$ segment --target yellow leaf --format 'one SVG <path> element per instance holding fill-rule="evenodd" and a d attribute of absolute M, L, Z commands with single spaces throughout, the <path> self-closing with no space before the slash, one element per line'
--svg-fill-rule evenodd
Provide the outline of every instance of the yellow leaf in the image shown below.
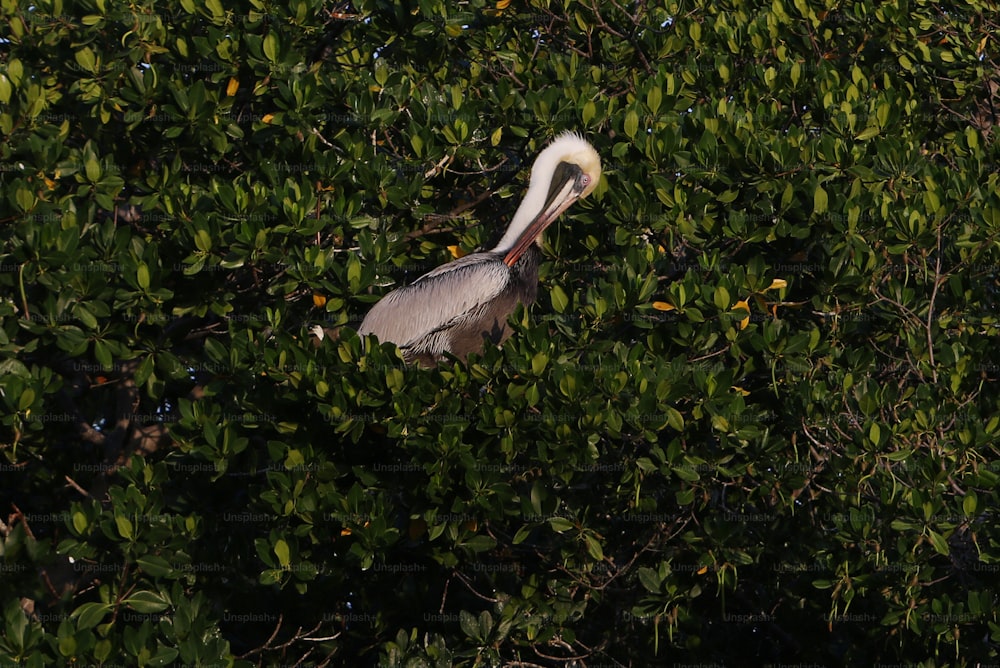
<path fill-rule="evenodd" d="M 731 310 L 743 309 L 747 311 L 748 316 L 740 321 L 740 330 L 744 330 L 749 323 L 750 317 L 749 318 L 750 309 L 748 304 L 745 300 L 741 300 L 734 305 Z"/>
<path fill-rule="evenodd" d="M 451 245 L 447 247 L 447 248 L 454 258 L 457 259 L 462 257 L 466 254 L 462 250 L 459 245 Z"/>
<path fill-rule="evenodd" d="M 733 386 L 733 389 L 742 396 L 749 396 L 750 392 L 746 390 L 739 386 Z"/>
<path fill-rule="evenodd" d="M 262 122 L 266 124 L 270 124 L 274 117 L 274 114 L 267 114 L 262 117 Z"/>
<path fill-rule="evenodd" d="M 652 306 L 655 310 L 664 311 L 668 311 L 675 310 L 676 307 L 668 303 L 660 301 L 655 301 L 657 302 L 653 302 Z"/>
<path fill-rule="evenodd" d="M 708 567 L 706 566 L 702 566 L 697 572 L 698 576 L 704 574 L 708 571 Z"/>
<path fill-rule="evenodd" d="M 226 91 L 227 96 L 234 96 L 239 88 L 239 80 L 235 77 L 233 77 L 229 80 Z"/>
<path fill-rule="evenodd" d="M 314 292 L 312 296 L 313 302 L 315 307 L 322 307 L 326 305 L 327 299 L 324 295 Z"/>
<path fill-rule="evenodd" d="M 497 9 L 499 10 L 503 10 L 507 8 L 510 4 L 512 0 L 499 0 L 497 3 Z"/>
<path fill-rule="evenodd" d="M 780 279 L 774 279 L 769 287 L 765 289 L 765 291 L 773 289 L 781 289 L 787 287 L 787 281 Z"/>

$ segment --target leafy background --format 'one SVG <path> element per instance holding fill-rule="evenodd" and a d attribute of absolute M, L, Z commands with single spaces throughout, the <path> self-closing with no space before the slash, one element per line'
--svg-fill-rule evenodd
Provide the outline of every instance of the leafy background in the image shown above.
<path fill-rule="evenodd" d="M 0 662 L 4 665 L 666 665 L 751 663 L 993 665 L 998 659 L 998 260 L 1000 225 L 995 127 L 1000 96 L 996 3 L 872 2 L 463 3 L 142 1 L 0 0 L 0 402 L 0 477 Z M 515 314 L 516 336 L 466 363 L 429 370 L 405 368 L 396 350 L 357 338 L 353 329 L 378 296 L 460 253 L 493 244 L 518 204 L 534 154 L 567 128 L 585 133 L 604 159 L 602 185 L 547 233 L 539 303 Z M 321 344 L 309 332 L 317 323 L 331 332 Z"/>

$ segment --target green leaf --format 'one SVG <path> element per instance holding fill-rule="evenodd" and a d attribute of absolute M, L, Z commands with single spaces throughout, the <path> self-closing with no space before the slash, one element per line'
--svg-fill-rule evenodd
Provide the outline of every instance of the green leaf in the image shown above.
<path fill-rule="evenodd" d="M 459 619 L 460 627 L 467 637 L 480 641 L 485 640 L 480 635 L 480 628 L 476 617 L 471 613 L 465 610 L 459 610 Z"/>
<path fill-rule="evenodd" d="M 604 559 L 603 549 L 598 539 L 589 533 L 584 535 L 584 539 L 586 544 L 588 553 L 594 560 L 601 561 Z"/>
<path fill-rule="evenodd" d="M 549 359 L 548 355 L 542 352 L 538 352 L 532 358 L 531 363 L 532 373 L 539 376 L 544 370 L 548 363 Z"/>
<path fill-rule="evenodd" d="M 692 40 L 696 44 L 701 41 L 702 34 L 701 25 L 698 21 L 692 21 L 688 23 L 688 32 Z"/>
<path fill-rule="evenodd" d="M 98 321 L 94 314 L 85 306 L 79 303 L 74 310 L 74 313 L 84 326 L 89 329 L 98 329 Z"/>
<path fill-rule="evenodd" d="M 161 596 L 154 592 L 146 590 L 138 590 L 131 593 L 128 598 L 124 599 L 123 603 L 130 608 L 140 613 L 149 614 L 161 612 L 165 610 L 169 607 L 169 603 Z"/>
<path fill-rule="evenodd" d="M 148 267 L 144 262 L 139 262 L 137 270 L 137 282 L 140 288 L 144 290 L 148 289 L 150 285 L 150 275 Z"/>
<path fill-rule="evenodd" d="M 940 555 L 947 556 L 949 553 L 949 546 L 946 539 L 938 533 L 928 529 L 928 536 L 933 547 Z"/>
<path fill-rule="evenodd" d="M 209 252 L 212 247 L 212 238 L 208 231 L 204 229 L 196 229 L 194 237 L 195 244 L 197 249 L 203 252 Z"/>
<path fill-rule="evenodd" d="M 904 461 L 910 458 L 914 452 L 913 449 L 905 449 L 892 452 L 885 455 L 888 460 L 895 462 Z"/>
<path fill-rule="evenodd" d="M 533 512 L 537 517 L 543 514 L 542 503 L 547 499 L 548 495 L 547 489 L 540 480 L 535 480 L 532 484 L 530 492 L 530 501 Z"/>
<path fill-rule="evenodd" d="M 697 469 L 689 466 L 679 466 L 675 467 L 671 467 L 672 472 L 680 479 L 689 482 L 695 482 L 700 479 L 700 475 Z"/>
<path fill-rule="evenodd" d="M 548 519 L 548 522 L 551 528 L 559 534 L 572 529 L 576 526 L 573 522 L 565 518 L 556 516 Z"/>
<path fill-rule="evenodd" d="M 554 285 L 550 292 L 550 296 L 553 309 L 558 313 L 563 313 L 568 305 L 568 298 L 565 292 L 558 285 Z"/>
<path fill-rule="evenodd" d="M 114 517 L 119 534 L 127 540 L 131 540 L 134 538 L 133 531 L 133 526 L 130 520 L 124 516 L 119 515 Z"/>
<path fill-rule="evenodd" d="M 659 110 L 662 100 L 662 88 L 654 83 L 649 89 L 647 93 L 647 99 L 646 97 L 647 106 L 652 114 L 657 114 Z"/>
<path fill-rule="evenodd" d="M 59 653 L 65 656 L 71 656 L 76 654 L 76 639 L 72 636 L 66 636 L 59 638 Z"/>
<path fill-rule="evenodd" d="M 156 555 L 147 554 L 137 559 L 137 564 L 144 572 L 153 577 L 162 577 L 171 573 L 173 569 L 170 563 L 165 559 Z"/>
<path fill-rule="evenodd" d="M 139 385 L 145 385 L 153 375 L 154 369 L 154 359 L 152 355 L 147 355 L 143 359 L 135 373 L 135 382 Z"/>
<path fill-rule="evenodd" d="M 412 34 L 416 37 L 427 37 L 434 34 L 437 30 L 434 24 L 429 22 L 419 22 L 413 29 Z"/>
<path fill-rule="evenodd" d="M 91 73 L 96 73 L 97 70 L 95 54 L 90 48 L 86 46 L 74 53 L 74 57 L 78 65 L 84 70 Z"/>
<path fill-rule="evenodd" d="M 347 278 L 352 291 L 360 287 L 360 282 L 362 271 L 360 259 L 356 254 L 352 253 L 348 258 L 347 263 Z"/>
<path fill-rule="evenodd" d="M 284 539 L 280 539 L 273 545 L 273 550 L 279 561 L 279 565 L 284 568 L 289 566 L 290 562 L 290 550 L 287 543 Z"/>
<path fill-rule="evenodd" d="M 527 524 L 521 526 L 515 534 L 511 542 L 516 545 L 523 543 L 529 536 L 533 530 L 533 525 Z"/>
<path fill-rule="evenodd" d="M 36 397 L 35 392 L 32 388 L 28 387 L 23 390 L 18 401 L 18 411 L 24 412 L 33 405 Z"/>
<path fill-rule="evenodd" d="M 103 369 L 110 369 L 114 367 L 114 360 L 111 349 L 106 341 L 99 339 L 94 341 L 94 357 Z"/>
<path fill-rule="evenodd" d="M 37 199 L 31 191 L 25 188 L 18 188 L 15 194 L 15 200 L 20 210 L 26 212 L 33 210 L 36 204 Z"/>
<path fill-rule="evenodd" d="M 866 141 L 875 137 L 879 135 L 881 131 L 879 127 L 875 126 L 869 126 L 857 135 L 856 135 L 855 139 L 858 141 Z"/>
<path fill-rule="evenodd" d="M 727 289 L 723 286 L 718 286 L 714 292 L 714 304 L 721 310 L 728 311 L 731 303 L 731 298 Z"/>
<path fill-rule="evenodd" d="M 94 658 L 99 662 L 106 662 L 111 655 L 113 648 L 112 644 L 108 639 L 104 639 L 97 642 L 94 648 Z"/>
<path fill-rule="evenodd" d="M 963 511 L 967 517 L 973 517 L 976 515 L 978 507 L 978 496 L 975 490 L 969 489 L 966 494 L 963 500 Z"/>
<path fill-rule="evenodd" d="M 290 469 L 305 466 L 305 458 L 300 450 L 296 449 L 290 449 L 284 463 L 285 468 Z"/>
<path fill-rule="evenodd" d="M 673 429 L 678 432 L 683 432 L 684 428 L 684 419 L 680 412 L 674 408 L 669 406 L 664 408 L 667 415 L 667 424 Z"/>
<path fill-rule="evenodd" d="M 268 61 L 275 64 L 277 61 L 277 56 L 279 48 L 277 34 L 272 31 L 267 34 L 263 41 L 263 52 Z"/>
<path fill-rule="evenodd" d="M 656 570 L 646 567 L 640 567 L 637 572 L 640 584 L 648 591 L 655 594 L 660 592 L 661 584 L 661 580 Z"/>
<path fill-rule="evenodd" d="M 828 195 L 821 185 L 817 185 L 814 194 L 814 202 L 813 213 L 816 215 L 821 215 L 827 211 L 828 203 Z"/>
<path fill-rule="evenodd" d="M 97 183 L 100 181 L 102 173 L 101 166 L 96 156 L 91 155 L 87 157 L 84 163 L 84 172 L 87 179 L 90 183 Z"/>
<path fill-rule="evenodd" d="M 165 646 L 161 644 L 157 647 L 157 652 L 149 660 L 149 665 L 154 666 L 168 666 L 173 664 L 173 663 L 180 654 L 180 650 L 176 648 Z"/>
<path fill-rule="evenodd" d="M 482 535 L 476 535 L 467 540 L 462 542 L 461 545 L 477 553 L 486 552 L 495 548 L 497 544 L 496 540 L 490 536 Z"/>
<path fill-rule="evenodd" d="M 225 19 L 225 11 L 220 0 L 205 0 L 205 7 L 210 11 L 212 22 L 218 25 Z"/>
<path fill-rule="evenodd" d="M 111 605 L 97 602 L 89 602 L 77 607 L 71 614 L 71 618 L 77 619 L 77 629 L 82 630 L 92 628 L 101 622 L 105 616 L 111 609 Z"/>
<path fill-rule="evenodd" d="M 639 119 L 637 112 L 634 110 L 630 109 L 626 115 L 624 123 L 624 129 L 625 133 L 630 139 L 634 139 L 638 131 Z"/>
<path fill-rule="evenodd" d="M 10 80 L 4 73 L 0 72 L 0 103 L 9 104 L 11 95 L 13 88 Z"/>

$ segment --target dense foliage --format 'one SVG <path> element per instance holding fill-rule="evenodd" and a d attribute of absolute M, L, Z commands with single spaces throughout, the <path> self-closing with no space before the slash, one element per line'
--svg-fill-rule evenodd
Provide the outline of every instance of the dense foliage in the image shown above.
<path fill-rule="evenodd" d="M 605 3 L 417 2 L 0 0 L 0 665 L 459 665 L 908 664 L 965 666 L 1000 662 L 999 392 L 1000 205 L 996 132 L 1000 87 L 997 7 L 990 2 L 784 0 Z M 516 335 L 465 364 L 407 368 L 394 348 L 358 338 L 353 329 L 378 296 L 454 256 L 495 242 L 524 192 L 529 161 L 557 132 L 583 131 L 605 162 L 601 187 L 547 232 L 539 303 L 515 313 Z M 331 332 L 321 343 L 309 330 L 318 323 Z"/>

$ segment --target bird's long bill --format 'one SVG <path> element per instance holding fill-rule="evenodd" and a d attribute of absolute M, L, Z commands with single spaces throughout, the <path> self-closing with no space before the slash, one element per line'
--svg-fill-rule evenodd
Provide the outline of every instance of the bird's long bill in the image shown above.
<path fill-rule="evenodd" d="M 553 191 L 542 209 L 530 223 L 508 252 L 503 261 L 507 266 L 512 267 L 535 239 L 574 202 L 580 197 L 581 192 L 578 188 L 576 179 L 571 177 L 565 180 L 559 189 Z"/>

